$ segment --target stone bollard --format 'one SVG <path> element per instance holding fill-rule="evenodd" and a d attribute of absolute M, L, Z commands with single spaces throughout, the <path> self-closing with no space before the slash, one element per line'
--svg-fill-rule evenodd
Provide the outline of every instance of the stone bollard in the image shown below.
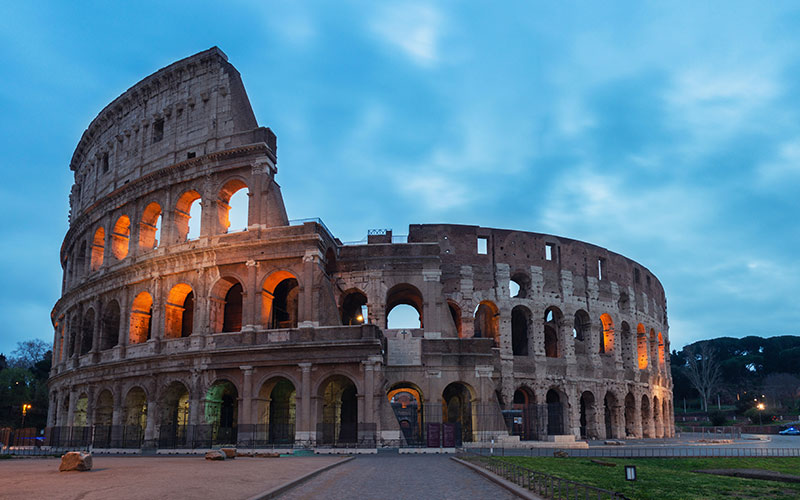
<path fill-rule="evenodd" d="M 61 463 L 59 467 L 59 472 L 70 471 L 90 471 L 92 467 L 92 456 L 90 453 L 78 452 L 68 452 L 61 456 Z"/>

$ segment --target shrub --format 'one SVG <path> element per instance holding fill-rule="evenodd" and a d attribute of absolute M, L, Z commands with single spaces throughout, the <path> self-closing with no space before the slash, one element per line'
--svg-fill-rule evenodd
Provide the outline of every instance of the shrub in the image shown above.
<path fill-rule="evenodd" d="M 746 411 L 744 415 L 749 418 L 750 422 L 757 425 L 760 423 L 766 425 L 777 419 L 777 415 L 771 410 L 766 409 L 764 410 L 760 410 L 756 408 L 751 408 Z"/>
<path fill-rule="evenodd" d="M 709 420 L 713 426 L 724 426 L 727 421 L 727 416 L 725 412 L 719 410 L 715 410 L 708 413 Z"/>

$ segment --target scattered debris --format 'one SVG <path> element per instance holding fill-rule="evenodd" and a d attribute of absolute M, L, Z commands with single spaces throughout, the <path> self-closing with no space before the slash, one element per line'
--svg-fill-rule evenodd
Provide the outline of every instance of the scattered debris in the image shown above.
<path fill-rule="evenodd" d="M 79 452 L 68 452 L 61 456 L 61 463 L 59 467 L 59 472 L 70 471 L 90 471 L 92 468 L 92 457 L 91 453 Z"/>

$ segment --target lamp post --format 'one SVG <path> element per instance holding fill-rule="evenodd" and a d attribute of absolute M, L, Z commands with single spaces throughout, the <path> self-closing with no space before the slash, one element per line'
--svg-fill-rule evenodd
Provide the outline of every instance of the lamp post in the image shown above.
<path fill-rule="evenodd" d="M 27 411 L 31 409 L 32 408 L 31 404 L 26 403 L 22 405 L 22 419 L 21 428 L 24 428 L 24 422 Z"/>
<path fill-rule="evenodd" d="M 759 425 L 763 425 L 762 422 L 762 415 L 763 411 L 765 408 L 765 404 L 763 403 L 758 403 L 757 408 L 759 411 Z"/>

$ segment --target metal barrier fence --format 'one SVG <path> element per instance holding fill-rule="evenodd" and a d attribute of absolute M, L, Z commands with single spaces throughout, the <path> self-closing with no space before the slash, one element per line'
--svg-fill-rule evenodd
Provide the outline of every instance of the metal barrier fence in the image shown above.
<path fill-rule="evenodd" d="M 602 500 L 609 499 L 628 500 L 623 494 L 544 473 L 522 466 L 493 458 L 475 454 L 470 452 L 460 451 L 458 457 L 480 466 L 504 478 L 545 498 L 552 499 L 593 499 Z"/>
<path fill-rule="evenodd" d="M 684 433 L 694 433 L 701 434 L 703 439 L 741 439 L 742 431 L 742 427 L 730 426 L 687 426 L 681 425 L 679 428 L 679 432 Z"/>
<path fill-rule="evenodd" d="M 571 457 L 600 458 L 700 458 L 750 457 L 754 458 L 769 457 L 800 457 L 800 448 L 734 447 L 677 446 L 663 447 L 594 447 L 581 449 L 547 448 L 532 448 L 528 449 L 495 447 L 489 448 L 469 448 L 469 452 L 485 457 L 498 456 L 512 456 L 553 457 L 555 452 L 565 452 Z"/>

